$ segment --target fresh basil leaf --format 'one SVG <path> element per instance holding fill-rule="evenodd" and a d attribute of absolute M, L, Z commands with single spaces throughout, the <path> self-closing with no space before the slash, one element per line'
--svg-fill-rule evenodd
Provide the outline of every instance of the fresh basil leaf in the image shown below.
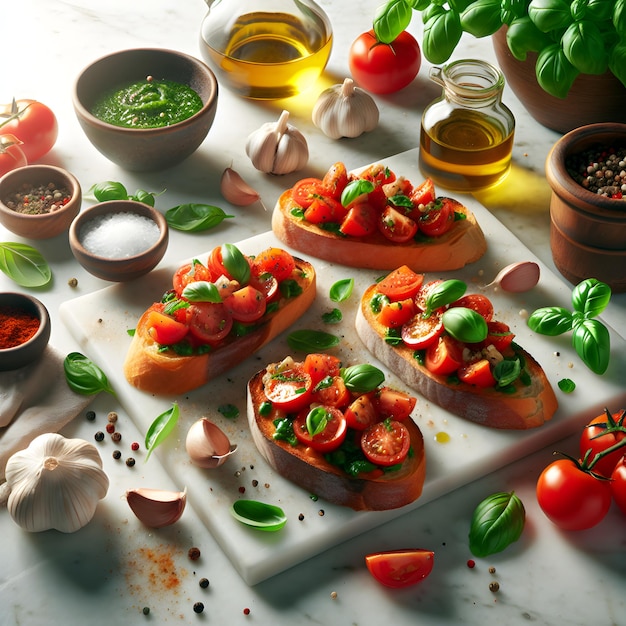
<path fill-rule="evenodd" d="M 471 553 L 478 557 L 485 557 L 503 550 L 511 544 L 519 539 L 523 531 L 525 523 L 525 511 L 522 501 L 512 492 L 510 493 L 497 493 L 488 497 L 478 504 L 473 514 L 469 534 L 469 546 Z"/>
<path fill-rule="evenodd" d="M 308 330 L 303 329 L 290 333 L 287 338 L 288 345 L 291 349 L 309 353 L 314 353 L 326 350 L 336 346 L 340 343 L 340 339 L 334 335 L 322 331 Z"/>
<path fill-rule="evenodd" d="M 500 387 L 504 387 L 511 384 L 517 380 L 521 373 L 521 365 L 518 359 L 505 359 L 498 362 L 493 370 L 494 377 Z"/>
<path fill-rule="evenodd" d="M 40 287 L 45 285 L 51 280 L 52 274 L 49 266 L 39 251 L 32 247 L 26 244 L 15 242 L 0 242 L 0 270 L 16 283 L 21 286 L 26 287 Z"/>
<path fill-rule="evenodd" d="M 346 279 L 343 279 L 336 282 L 331 286 L 330 291 L 330 299 L 334 302 L 341 302 L 347 300 L 351 296 L 354 286 L 354 278 L 350 278 Z"/>
<path fill-rule="evenodd" d="M 501 0 L 475 0 L 469 4 L 467 8 L 461 12 L 460 17 L 461 23 L 463 30 L 478 38 L 489 36 L 493 34 L 502 26 L 501 15 Z"/>
<path fill-rule="evenodd" d="M 604 311 L 610 300 L 612 294 L 611 289 L 608 285 L 596 279 L 587 279 L 576 285 L 572 292 L 572 304 L 575 311 L 582 313 L 585 318 L 590 318 L 595 317 Z"/>
<path fill-rule="evenodd" d="M 373 182 L 363 179 L 355 179 L 347 184 L 342 193 L 341 198 L 341 203 L 345 208 L 362 195 L 372 192 L 375 188 Z"/>
<path fill-rule="evenodd" d="M 172 407 L 158 416 L 153 422 L 146 433 L 145 440 L 145 446 L 148 452 L 145 459 L 147 461 L 155 447 L 161 444 L 173 430 L 176 425 L 179 418 L 179 408 L 177 403 L 175 402 Z"/>
<path fill-rule="evenodd" d="M 201 302 L 220 303 L 222 300 L 219 290 L 215 284 L 207 281 L 194 281 L 185 286 L 182 292 L 182 297 L 191 302 Z"/>
<path fill-rule="evenodd" d="M 330 311 L 322 314 L 322 321 L 327 324 L 333 324 L 340 323 L 343 319 L 343 314 L 338 308 L 334 308 Z"/>
<path fill-rule="evenodd" d="M 90 359 L 78 352 L 71 352 L 64 358 L 64 371 L 66 379 L 68 385 L 73 391 L 82 395 L 94 395 L 102 391 L 116 395 L 103 371 L 94 363 Z"/>
<path fill-rule="evenodd" d="M 450 279 L 438 284 L 429 294 L 426 300 L 426 309 L 423 313 L 427 316 L 431 314 L 433 310 L 452 303 L 464 295 L 468 285 L 462 281 L 454 279 Z"/>
<path fill-rule="evenodd" d="M 370 308 L 373 313 L 380 313 L 380 312 L 384 306 L 390 303 L 389 297 L 378 292 L 372 298 L 370 302 Z"/>
<path fill-rule="evenodd" d="M 293 424 L 291 420 L 285 417 L 285 418 L 276 419 L 273 423 L 276 429 L 273 435 L 273 439 L 283 441 L 285 441 L 294 447 L 298 445 L 298 440 L 293 430 Z"/>
<path fill-rule="evenodd" d="M 558 386 L 561 391 L 565 393 L 571 393 L 575 390 L 576 386 L 575 382 L 567 378 L 565 378 L 558 381 Z"/>
<path fill-rule="evenodd" d="M 412 17 L 412 8 L 407 4 L 406 0 L 388 0 L 385 4 L 379 7 L 375 15 L 373 22 L 373 29 L 377 40 L 383 43 L 388 44 L 392 43 L 408 26 Z"/>
<path fill-rule="evenodd" d="M 188 232 L 199 232 L 213 228 L 218 225 L 225 219 L 235 217 L 232 215 L 228 215 L 220 208 L 215 206 L 203 204 L 190 203 L 177 206 L 170 209 L 165 213 L 166 220 L 169 226 L 177 230 Z"/>
<path fill-rule="evenodd" d="M 573 345 L 576 352 L 586 366 L 595 373 L 600 375 L 604 373 L 608 367 L 610 359 L 610 337 L 607 328 L 599 321 L 595 319 L 586 319 L 574 329 L 573 336 Z"/>
<path fill-rule="evenodd" d="M 454 338 L 464 343 L 477 343 L 482 341 L 488 336 L 488 328 L 487 323 L 484 317 L 472 309 L 464 307 L 453 307 L 443 312 L 442 319 L 445 330 Z"/>
<path fill-rule="evenodd" d="M 556 336 L 572 330 L 573 317 L 571 313 L 566 309 L 562 307 L 544 307 L 534 311 L 528 319 L 527 324 L 534 331 L 544 335 Z"/>
<path fill-rule="evenodd" d="M 129 198 L 153 207 L 155 206 L 155 194 L 141 189 L 138 189 L 134 195 Z"/>
<path fill-rule="evenodd" d="M 235 245 L 227 243 L 221 246 L 222 262 L 225 268 L 230 275 L 242 285 L 249 283 L 251 271 L 249 263 L 247 259 Z"/>
<path fill-rule="evenodd" d="M 455 11 L 449 10 L 438 4 L 431 3 L 422 14 L 423 27 L 422 48 L 425 57 L 433 64 L 440 64 L 446 62 L 452 54 L 460 40 L 463 33 L 459 16 Z"/>
<path fill-rule="evenodd" d="M 318 406 L 309 411 L 306 418 L 306 425 L 308 433 L 312 437 L 323 432 L 328 424 L 330 417 L 329 412 L 322 406 Z"/>
<path fill-rule="evenodd" d="M 125 200 L 129 199 L 128 191 L 122 183 L 114 181 L 106 181 L 92 185 L 88 193 L 92 195 L 97 201 L 101 202 L 113 200 Z"/>
<path fill-rule="evenodd" d="M 231 507 L 231 513 L 235 519 L 244 524 L 259 530 L 272 532 L 277 531 L 283 528 L 287 522 L 287 518 L 283 510 L 277 506 L 253 500 L 236 500 Z"/>
<path fill-rule="evenodd" d="M 218 406 L 218 411 L 225 417 L 229 419 L 236 419 L 239 415 L 239 409 L 235 405 L 231 404 L 225 404 Z"/>
<path fill-rule="evenodd" d="M 366 393 L 375 389 L 385 381 L 385 375 L 381 370 L 370 364 L 357 364 L 341 370 L 341 375 L 348 390 L 357 393 Z"/>
<path fill-rule="evenodd" d="M 404 213 L 408 213 L 414 209 L 414 205 L 412 200 L 407 196 L 403 194 L 399 194 L 391 197 L 387 198 L 387 202 L 392 205 L 401 209 L 409 209 Z"/>

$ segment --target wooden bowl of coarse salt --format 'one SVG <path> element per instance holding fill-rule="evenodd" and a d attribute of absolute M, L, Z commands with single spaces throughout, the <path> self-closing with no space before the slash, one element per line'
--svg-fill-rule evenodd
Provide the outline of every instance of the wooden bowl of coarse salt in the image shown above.
<path fill-rule="evenodd" d="M 85 270 L 93 275 L 104 280 L 115 282 L 123 282 L 133 280 L 144 275 L 153 269 L 163 257 L 167 248 L 169 237 L 168 225 L 164 216 L 157 210 L 150 206 L 140 202 L 128 200 L 114 200 L 97 204 L 84 211 L 72 222 L 69 233 L 70 247 L 74 256 Z"/>

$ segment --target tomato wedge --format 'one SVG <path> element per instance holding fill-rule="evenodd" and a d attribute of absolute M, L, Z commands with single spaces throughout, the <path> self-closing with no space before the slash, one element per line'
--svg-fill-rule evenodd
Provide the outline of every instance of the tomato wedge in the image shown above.
<path fill-rule="evenodd" d="M 357 237 L 363 237 L 371 234 L 377 231 L 378 211 L 370 202 L 359 202 L 350 206 L 346 216 L 342 222 L 339 230 L 345 235 Z"/>
<path fill-rule="evenodd" d="M 314 224 L 327 223 L 341 223 L 347 214 L 347 209 L 342 205 L 340 201 L 329 196 L 326 196 L 313 199 L 312 203 L 305 210 L 304 215 L 304 219 L 309 222 Z"/>
<path fill-rule="evenodd" d="M 406 426 L 399 421 L 390 419 L 386 419 L 367 428 L 361 435 L 361 447 L 364 454 L 369 461 L 376 465 L 387 467 L 401 463 L 405 460 L 410 448 L 410 434 Z"/>
<path fill-rule="evenodd" d="M 311 378 L 301 363 L 294 363 L 293 367 L 278 371 L 267 377 L 264 381 L 264 389 L 266 397 L 276 408 L 290 413 L 299 411 L 308 405 L 311 397 L 312 385 Z"/>
<path fill-rule="evenodd" d="M 417 402 L 416 398 L 404 392 L 387 387 L 383 387 L 375 396 L 375 402 L 379 415 L 379 419 L 385 419 L 389 417 L 395 420 L 402 421 L 408 418 L 412 412 Z"/>
<path fill-rule="evenodd" d="M 331 166 L 322 180 L 323 187 L 328 195 L 337 200 L 341 198 L 342 193 L 348 182 L 348 175 L 344 162 L 338 162 Z"/>
<path fill-rule="evenodd" d="M 455 218 L 453 205 L 447 198 L 439 198 L 432 208 L 429 207 L 421 216 L 419 222 L 419 228 L 422 233 L 429 237 L 439 237 L 449 231 L 453 224 Z"/>
<path fill-rule="evenodd" d="M 348 405 L 352 397 L 350 392 L 346 386 L 344 380 L 341 376 L 337 376 L 329 377 L 328 380 L 324 379 L 315 385 L 311 397 L 311 401 L 320 404 L 342 408 Z"/>
<path fill-rule="evenodd" d="M 389 328 L 400 328 L 414 316 L 416 309 L 413 298 L 407 298 L 405 299 L 383 304 L 378 317 L 380 323 Z"/>
<path fill-rule="evenodd" d="M 260 253 L 252 260 L 251 269 L 252 273 L 259 275 L 269 273 L 275 277 L 278 283 L 290 277 L 296 267 L 295 260 L 289 252 L 280 248 L 272 247 Z"/>
<path fill-rule="evenodd" d="M 266 300 L 264 295 L 259 290 L 249 285 L 247 285 L 235 291 L 224 300 L 224 306 L 231 315 L 234 320 L 246 323 L 251 323 L 261 318 L 264 314 L 266 310 Z"/>
<path fill-rule="evenodd" d="M 463 363 L 462 346 L 453 337 L 444 334 L 435 342 L 428 347 L 425 354 L 425 365 L 428 370 L 436 375 L 443 376 L 447 376 L 457 371 Z"/>
<path fill-rule="evenodd" d="M 318 178 L 310 177 L 308 178 L 302 179 L 296 183 L 292 189 L 292 198 L 297 204 L 306 209 L 310 206 L 314 199 L 325 195 L 326 191 L 322 180 Z"/>
<path fill-rule="evenodd" d="M 426 578 L 432 571 L 434 564 L 434 552 L 422 549 L 402 549 L 400 550 L 386 551 L 369 554 L 365 557 L 366 566 L 374 578 L 383 585 L 393 588 L 401 588 L 416 584 Z"/>
<path fill-rule="evenodd" d="M 386 239 L 395 243 L 405 243 L 413 239 L 418 230 L 418 225 L 413 219 L 392 206 L 387 205 L 380 215 L 378 226 L 380 231 Z"/>
<path fill-rule="evenodd" d="M 468 384 L 480 387 L 494 387 L 496 382 L 491 371 L 490 362 L 486 359 L 480 359 L 480 360 L 461 366 L 458 370 L 459 379 L 463 382 Z"/>
<path fill-rule="evenodd" d="M 424 275 L 416 273 L 407 266 L 404 265 L 394 270 L 379 282 L 376 289 L 392 301 L 403 300 L 407 298 L 412 298 L 416 295 L 423 283 Z"/>
<path fill-rule="evenodd" d="M 174 275 L 173 280 L 173 285 L 174 289 L 179 296 L 187 285 L 196 281 L 212 281 L 212 275 L 209 269 L 199 261 L 196 260 L 191 263 L 181 266 Z"/>
<path fill-rule="evenodd" d="M 378 412 L 374 403 L 369 395 L 363 394 L 353 400 L 344 413 L 348 427 L 352 428 L 356 430 L 363 431 L 378 422 Z"/>
<path fill-rule="evenodd" d="M 410 195 L 410 198 L 413 203 L 418 206 L 425 206 L 432 202 L 436 199 L 436 193 L 434 184 L 432 179 L 428 178 L 418 186 L 415 187 Z"/>
<path fill-rule="evenodd" d="M 330 406 L 319 405 L 311 409 L 301 410 L 293 422 L 294 433 L 299 442 L 323 454 L 333 451 L 343 443 L 347 432 L 347 424 L 343 412 L 337 408 Z M 309 430 L 308 423 L 313 422 L 314 431 L 313 435 Z M 316 415 L 316 419 L 311 420 L 311 414 Z"/>
<path fill-rule="evenodd" d="M 191 333 L 195 338 L 204 343 L 214 344 L 220 341 L 226 337 L 232 328 L 233 321 L 232 317 L 222 303 L 210 303 L 201 302 L 191 304 L 187 310 L 187 317 Z"/>
<path fill-rule="evenodd" d="M 147 332 L 150 337 L 159 344 L 164 345 L 172 345 L 182 340 L 187 334 L 188 328 L 185 324 L 178 321 L 166 314 L 153 310 L 147 314 L 146 324 Z"/>
<path fill-rule="evenodd" d="M 449 306 L 454 307 L 463 307 L 471 309 L 478 313 L 488 322 L 492 320 L 494 312 L 493 304 L 487 296 L 480 294 L 468 294 L 463 296 L 458 300 L 454 302 Z"/>
<path fill-rule="evenodd" d="M 415 349 L 425 349 L 437 341 L 444 331 L 442 316 L 438 310 L 426 317 L 419 311 L 413 318 L 403 325 L 401 331 L 401 337 L 405 344 Z"/>
<path fill-rule="evenodd" d="M 317 385 L 320 381 L 328 376 L 333 377 L 340 375 L 341 362 L 339 358 L 333 355 L 316 353 L 311 353 L 306 356 L 304 363 L 304 370 L 310 375 L 313 385 Z"/>

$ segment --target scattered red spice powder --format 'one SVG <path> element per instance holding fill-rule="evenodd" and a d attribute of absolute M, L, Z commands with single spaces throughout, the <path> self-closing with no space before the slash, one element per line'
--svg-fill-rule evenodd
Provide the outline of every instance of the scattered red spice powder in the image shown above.
<path fill-rule="evenodd" d="M 0 309 L 0 349 L 5 349 L 14 347 L 22 344 L 29 340 L 36 333 L 40 326 L 40 321 L 36 316 L 31 313 L 15 307 L 7 306 L 2 306 Z"/>

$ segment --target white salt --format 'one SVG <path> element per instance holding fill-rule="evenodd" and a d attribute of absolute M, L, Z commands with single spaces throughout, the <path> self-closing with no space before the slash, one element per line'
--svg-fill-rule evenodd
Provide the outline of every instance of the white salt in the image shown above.
<path fill-rule="evenodd" d="M 82 244 L 90 253 L 104 258 L 119 259 L 133 257 L 143 252 L 155 244 L 160 235 L 159 227 L 154 221 L 147 217 L 135 213 L 121 212 L 96 217 L 86 222 L 78 234 Z"/>

